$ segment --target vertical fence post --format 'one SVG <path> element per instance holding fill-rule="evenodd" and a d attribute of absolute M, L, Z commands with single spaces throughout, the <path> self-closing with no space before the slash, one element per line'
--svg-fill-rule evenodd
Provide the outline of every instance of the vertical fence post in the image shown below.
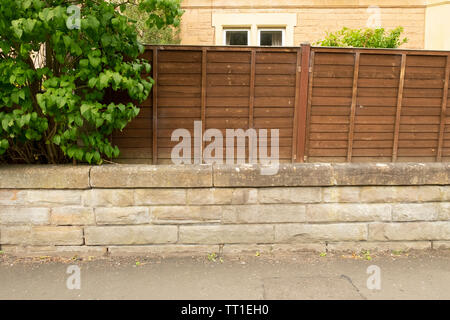
<path fill-rule="evenodd" d="M 248 121 L 249 121 L 248 127 L 253 129 L 254 125 L 254 107 L 255 93 L 256 63 L 256 52 L 254 48 L 251 51 L 251 58 L 250 79 L 250 86 L 249 107 L 249 117 Z"/>
<path fill-rule="evenodd" d="M 399 83 L 397 102 L 396 118 L 395 121 L 394 136 L 393 147 L 392 162 L 396 162 L 397 160 L 398 149 L 399 133 L 401 117 L 401 113 L 403 96 L 404 84 L 405 80 L 406 64 L 406 54 L 402 54 L 401 65 L 401 69 Z"/>
<path fill-rule="evenodd" d="M 311 47 L 309 43 L 303 43 L 301 46 L 301 62 L 300 87 L 295 89 L 298 91 L 297 120 L 296 118 L 297 126 L 297 137 L 296 162 L 305 162 L 306 131 L 307 110 L 308 102 L 308 85 L 310 69 L 310 63 Z"/>
<path fill-rule="evenodd" d="M 207 78 L 207 49 L 203 47 L 202 52 L 202 69 L 201 90 L 201 113 L 202 133 L 202 137 L 204 136 L 204 133 L 206 129 L 206 92 L 207 82 L 206 84 Z M 203 163 L 203 151 L 205 147 L 205 142 L 202 138 L 202 142 L 201 163 Z"/>
<path fill-rule="evenodd" d="M 157 139 L 157 128 L 158 130 L 157 124 L 158 112 L 157 108 L 158 102 L 157 96 L 158 76 L 158 63 L 157 59 L 158 55 L 158 51 L 157 47 L 153 47 L 153 59 L 152 61 L 153 79 L 155 82 L 152 89 L 153 94 L 152 98 L 153 124 L 152 128 L 153 132 L 152 137 L 153 142 L 152 145 L 152 165 L 156 165 L 158 161 L 158 155 L 157 150 L 158 152 Z"/>
<path fill-rule="evenodd" d="M 295 162 L 297 158 L 297 142 L 298 122 L 299 102 L 300 92 L 299 87 L 300 89 L 301 67 L 301 62 L 302 52 L 301 48 L 298 48 L 297 53 L 296 69 L 295 96 L 295 103 L 293 119 L 292 145 L 291 154 L 291 163 Z"/>
<path fill-rule="evenodd" d="M 313 85 L 314 81 L 315 58 L 316 51 L 312 50 L 310 54 L 309 80 L 308 86 L 307 103 L 306 118 L 305 139 L 305 143 L 304 160 L 306 161 L 309 155 L 310 139 L 311 114 L 312 110 Z"/>
<path fill-rule="evenodd" d="M 438 162 L 442 161 L 442 153 L 444 136 L 446 120 L 446 116 L 448 96 L 449 83 L 450 71 L 450 55 L 448 55 L 446 61 L 446 69 L 445 74 L 443 94 L 441 112 L 441 118 L 439 135 L 438 148 L 436 160 Z"/>
<path fill-rule="evenodd" d="M 358 89 L 359 68 L 360 66 L 360 52 L 355 53 L 354 71 L 352 89 L 352 96 L 351 109 L 349 123 L 348 143 L 347 148 L 348 146 L 347 153 L 347 162 L 352 162 L 353 149 L 354 131 L 355 123 L 356 109 Z"/>

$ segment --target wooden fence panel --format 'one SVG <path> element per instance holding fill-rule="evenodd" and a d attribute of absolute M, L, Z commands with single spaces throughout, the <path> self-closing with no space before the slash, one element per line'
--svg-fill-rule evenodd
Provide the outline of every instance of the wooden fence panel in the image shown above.
<path fill-rule="evenodd" d="M 231 51 L 207 51 L 206 55 L 208 67 L 206 77 L 206 107 L 205 130 L 212 129 L 219 129 L 225 139 L 226 129 L 237 129 L 241 128 L 245 130 L 249 127 L 250 116 L 249 112 L 251 99 L 252 75 L 252 52 L 248 51 L 239 52 Z M 224 140 L 222 152 L 223 159 L 225 159 L 227 152 L 227 145 Z M 228 148 L 230 151 L 235 152 L 235 148 Z M 210 155 L 214 157 L 218 156 L 214 152 Z M 207 156 L 208 160 L 212 159 Z"/>
<path fill-rule="evenodd" d="M 394 148 L 393 143 L 395 132 L 396 115 L 398 110 L 401 93 L 400 84 L 399 80 L 401 76 L 401 56 L 397 55 L 387 55 L 365 54 L 361 51 L 361 61 L 360 86 L 357 91 L 356 118 L 354 157 L 352 160 L 356 162 L 371 159 L 382 162 L 391 160 Z M 396 79 L 395 87 L 384 87 L 384 81 Z"/>
<path fill-rule="evenodd" d="M 339 53 L 315 52 L 313 47 L 314 60 L 312 58 L 313 68 L 310 78 L 311 90 L 309 99 L 309 109 L 307 122 L 309 126 L 307 136 L 308 140 L 307 159 L 309 162 L 320 161 L 331 161 L 342 162 L 346 161 L 348 148 L 349 128 L 353 90 L 352 92 L 355 62 L 355 55 L 352 53 Z"/>
<path fill-rule="evenodd" d="M 143 56 L 152 64 L 151 76 L 157 81 L 148 99 L 140 104 L 140 114 L 121 132 L 113 132 L 112 141 L 122 150 L 118 162 L 137 163 L 171 163 L 171 150 L 179 141 L 171 141 L 172 132 L 179 128 L 187 129 L 193 138 L 194 121 L 202 121 L 201 134 L 210 129 L 218 129 L 225 137 L 227 129 L 275 129 L 280 129 L 280 161 L 285 162 L 319 162 L 372 161 L 380 162 L 403 161 L 450 161 L 450 87 L 450 63 L 449 52 L 435 51 L 302 47 L 290 48 L 167 46 L 148 46 Z M 122 101 L 121 94 L 112 92 L 108 100 Z M 224 139 L 223 156 L 226 157 L 227 143 Z M 202 150 L 209 143 L 201 142 Z M 267 145 L 270 151 L 270 134 Z"/>
<path fill-rule="evenodd" d="M 292 161 L 292 150 L 294 131 L 294 122 L 293 120 L 295 111 L 297 74 L 298 50 L 293 50 L 289 52 L 256 52 L 255 57 L 255 89 L 253 123 L 253 128 L 257 130 L 263 129 L 267 129 L 267 140 L 259 141 L 267 144 L 268 151 L 271 147 L 270 133 L 272 129 L 279 129 L 279 149 L 280 161 L 287 162 Z"/>
<path fill-rule="evenodd" d="M 435 90 L 443 87 L 444 76 L 445 72 L 445 57 L 439 56 L 429 56 L 425 55 L 411 56 L 407 55 L 406 62 L 407 66 L 405 76 L 405 89 L 409 96 L 404 96 L 400 129 L 400 133 L 416 133 L 415 139 L 400 139 L 398 153 L 399 161 L 433 161 L 437 160 L 439 135 L 441 119 L 440 111 L 442 106 L 442 88 L 440 97 L 436 97 Z M 428 85 L 428 80 L 438 80 L 439 84 L 432 86 Z M 427 85 L 425 87 L 419 86 L 421 82 Z"/>
<path fill-rule="evenodd" d="M 310 128 L 308 135 L 309 140 L 308 161 L 365 161 L 380 162 L 403 161 L 440 161 L 450 157 L 450 135 L 450 127 L 448 127 L 448 82 L 450 72 L 448 68 L 448 52 L 427 51 L 313 48 L 316 58 L 313 80 L 312 111 L 308 121 Z M 357 64 L 353 65 L 358 54 L 360 55 L 359 68 L 356 73 Z"/>
<path fill-rule="evenodd" d="M 205 65 L 203 65 L 203 57 L 202 50 L 182 51 L 167 49 L 160 49 L 158 52 L 158 78 L 165 76 L 165 83 L 159 82 L 157 94 L 157 122 L 158 127 L 156 132 L 157 158 L 159 163 L 171 163 L 171 152 L 173 148 L 178 142 L 171 140 L 171 132 L 176 129 L 183 128 L 188 130 L 193 137 L 194 121 L 200 121 L 202 116 L 202 100 L 203 76 Z M 184 112 L 180 112 L 180 109 L 188 109 Z M 191 159 L 195 156 L 191 151 Z M 171 93 L 166 94 L 167 90 Z"/>

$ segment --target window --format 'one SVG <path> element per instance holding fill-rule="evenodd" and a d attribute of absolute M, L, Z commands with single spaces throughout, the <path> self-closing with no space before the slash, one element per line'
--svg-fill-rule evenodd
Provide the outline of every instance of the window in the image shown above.
<path fill-rule="evenodd" d="M 284 44 L 284 29 L 261 29 L 259 30 L 258 31 L 258 41 L 260 46 L 283 46 Z"/>
<path fill-rule="evenodd" d="M 227 45 L 240 45 L 245 46 L 249 45 L 249 30 L 247 29 L 227 29 L 229 30 L 224 30 L 224 44 Z"/>

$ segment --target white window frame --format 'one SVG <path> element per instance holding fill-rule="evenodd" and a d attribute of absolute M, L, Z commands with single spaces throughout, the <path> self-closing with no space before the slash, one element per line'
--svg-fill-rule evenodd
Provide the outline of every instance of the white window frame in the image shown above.
<path fill-rule="evenodd" d="M 282 33 L 282 37 L 281 46 L 285 46 L 285 35 L 286 29 L 284 28 L 270 28 L 258 27 L 257 33 L 258 37 L 258 46 L 261 46 L 261 31 L 281 31 Z"/>
<path fill-rule="evenodd" d="M 247 32 L 247 46 L 250 46 L 251 40 L 250 35 L 251 29 L 249 28 L 236 28 L 224 27 L 223 30 L 223 45 L 227 46 L 226 39 L 226 35 L 228 31 L 243 31 Z M 236 46 L 234 45 L 228 45 L 231 46 Z M 243 44 L 242 46 L 244 46 Z"/>

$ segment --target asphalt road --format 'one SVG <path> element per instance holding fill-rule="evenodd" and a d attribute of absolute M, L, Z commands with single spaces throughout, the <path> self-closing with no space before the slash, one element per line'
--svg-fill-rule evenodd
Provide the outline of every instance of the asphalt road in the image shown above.
<path fill-rule="evenodd" d="M 250 256 L 217 258 L 214 262 L 206 257 L 161 259 L 157 258 L 106 258 L 86 260 L 42 257 L 36 258 L 16 258 L 0 254 L 0 299 L 450 299 L 450 251 L 429 251 L 423 252 L 373 254 L 369 256 L 354 254 L 328 254 L 324 257 L 314 253 L 303 253 L 280 256 Z M 366 273 L 369 266 L 374 266 L 370 274 Z M 368 288 L 367 282 L 370 276 L 369 286 L 373 289 Z M 80 289 L 76 288 L 79 283 Z"/>

